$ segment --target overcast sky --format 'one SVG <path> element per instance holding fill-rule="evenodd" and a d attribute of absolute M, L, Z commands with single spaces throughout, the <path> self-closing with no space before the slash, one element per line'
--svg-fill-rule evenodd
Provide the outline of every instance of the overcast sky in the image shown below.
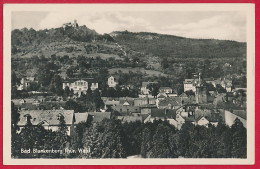
<path fill-rule="evenodd" d="M 93 12 L 89 11 L 87 12 L 83 11 L 65 12 L 41 12 L 37 11 L 31 12 L 21 12 L 12 12 L 12 29 L 23 28 L 25 27 L 29 28 L 33 28 L 37 30 L 47 28 L 54 28 L 62 26 L 63 23 L 72 22 L 76 19 L 80 25 L 86 25 L 89 29 L 94 29 L 99 33 L 110 33 L 113 31 L 118 31 L 127 30 L 133 32 L 151 32 L 174 35 L 192 38 L 209 38 L 227 40 L 233 40 L 242 42 L 246 42 L 246 13 L 242 12 L 202 12 L 196 11 L 192 12 L 170 11 L 147 11 L 143 12 L 137 11 L 115 11 Z"/>

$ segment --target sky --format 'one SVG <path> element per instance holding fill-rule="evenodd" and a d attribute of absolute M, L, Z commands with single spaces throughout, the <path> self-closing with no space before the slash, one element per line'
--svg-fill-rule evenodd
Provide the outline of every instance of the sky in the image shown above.
<path fill-rule="evenodd" d="M 246 12 L 230 11 L 226 12 L 222 11 L 151 11 L 104 11 L 100 12 L 96 11 L 75 11 L 71 12 L 61 11 L 53 11 L 49 12 L 45 11 L 17 11 L 12 13 L 12 29 L 31 28 L 38 30 L 48 28 L 55 28 L 60 27 L 65 23 L 77 21 L 79 25 L 86 25 L 88 28 L 96 30 L 99 34 L 110 33 L 114 31 L 122 31 L 127 30 L 133 32 L 152 32 L 180 36 L 190 38 L 215 39 L 228 40 L 233 40 L 241 42 L 246 42 Z"/>

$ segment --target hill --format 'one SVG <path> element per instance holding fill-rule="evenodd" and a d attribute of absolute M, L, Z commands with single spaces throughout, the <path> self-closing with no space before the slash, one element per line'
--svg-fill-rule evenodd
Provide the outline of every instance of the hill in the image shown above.
<path fill-rule="evenodd" d="M 85 48 L 90 42 L 97 41 L 103 42 L 110 41 L 114 41 L 110 35 L 106 34 L 102 35 L 98 34 L 95 30 L 91 30 L 85 26 L 79 26 L 75 27 L 69 26 L 62 27 L 50 29 L 41 30 L 37 31 L 31 28 L 31 29 L 24 28 L 20 30 L 18 29 L 13 30 L 11 34 L 11 38 L 12 56 L 18 55 L 19 56 L 23 56 L 29 53 L 30 54 L 34 53 L 37 54 L 42 54 L 40 53 L 46 54 L 45 56 L 49 57 L 49 54 L 44 52 L 46 51 L 52 53 L 58 52 L 61 48 L 69 53 L 81 50 Z M 95 50 L 93 46 L 89 48 L 85 50 Z M 74 43 L 74 51 L 72 48 Z"/>
<path fill-rule="evenodd" d="M 120 44 L 128 47 L 134 50 L 139 51 L 145 53 L 153 54 L 154 56 L 158 56 L 162 58 L 205 58 L 209 59 L 214 58 L 237 58 L 246 57 L 246 43 L 242 43 L 234 41 L 223 40 L 207 39 L 194 39 L 181 37 L 170 35 L 166 35 L 154 33 L 144 32 L 135 33 L 126 31 L 117 31 L 109 34 L 117 41 L 121 43 Z"/>

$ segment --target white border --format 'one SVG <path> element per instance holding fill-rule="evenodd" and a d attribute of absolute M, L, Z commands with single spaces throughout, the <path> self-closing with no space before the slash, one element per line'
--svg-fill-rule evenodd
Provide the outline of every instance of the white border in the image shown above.
<path fill-rule="evenodd" d="M 255 105 L 255 51 L 255 4 L 238 4 L 198 4 L 200 3 L 192 4 L 167 4 L 162 4 L 4 4 L 4 47 L 3 70 L 3 164 L 6 165 L 204 165 L 208 164 L 221 165 L 253 165 L 255 161 Z M 247 141 L 247 159 L 198 159 L 138 159 L 11 159 L 11 130 L 10 126 L 11 120 L 11 85 L 11 38 L 11 13 L 14 11 L 66 11 L 68 12 L 77 10 L 86 10 L 91 11 L 95 11 L 99 10 L 104 11 L 153 11 L 245 11 L 247 14 L 247 105 Z"/>

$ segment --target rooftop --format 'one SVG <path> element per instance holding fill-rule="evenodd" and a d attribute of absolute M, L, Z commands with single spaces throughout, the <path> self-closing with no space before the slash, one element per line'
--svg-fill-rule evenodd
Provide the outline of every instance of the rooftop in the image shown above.
<path fill-rule="evenodd" d="M 19 112 L 20 114 L 20 119 L 18 123 L 18 126 L 23 126 L 27 124 L 27 120 L 26 116 L 29 115 L 31 116 L 31 122 L 33 125 L 37 125 L 43 122 L 47 123 L 50 125 L 58 126 L 60 123 L 59 119 L 58 121 L 58 116 L 61 115 L 63 115 L 66 124 L 69 125 L 73 124 L 73 118 L 74 110 L 23 110 Z"/>

